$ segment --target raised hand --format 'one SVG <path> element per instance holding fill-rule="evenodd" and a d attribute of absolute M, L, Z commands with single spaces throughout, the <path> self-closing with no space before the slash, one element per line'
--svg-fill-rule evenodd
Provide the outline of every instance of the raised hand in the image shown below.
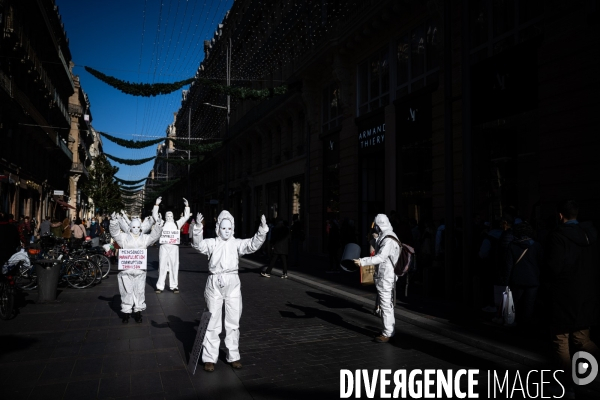
<path fill-rule="evenodd" d="M 116 220 L 117 218 L 117 216 L 116 212 L 114 212 L 111 214 L 111 218 L 112 220 Z"/>
<path fill-rule="evenodd" d="M 268 228 L 266 219 L 264 215 L 262 215 L 261 218 L 261 226 L 264 228 Z"/>
<path fill-rule="evenodd" d="M 126 216 L 126 214 L 125 210 L 121 210 L 121 214 L 122 216 Z"/>
<path fill-rule="evenodd" d="M 185 207 L 189 207 L 189 205 L 188 201 L 184 198 L 183 199 Z"/>
<path fill-rule="evenodd" d="M 197 213 L 196 222 L 197 225 L 202 223 L 203 219 L 203 217 L 201 213 Z"/>
<path fill-rule="evenodd" d="M 155 205 L 159 205 L 160 204 L 162 200 L 162 195 L 160 198 L 159 196 L 156 200 Z"/>

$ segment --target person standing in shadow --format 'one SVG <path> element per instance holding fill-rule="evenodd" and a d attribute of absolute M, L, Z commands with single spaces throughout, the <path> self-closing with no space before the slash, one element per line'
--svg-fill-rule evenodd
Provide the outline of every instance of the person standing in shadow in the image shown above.
<path fill-rule="evenodd" d="M 278 258 L 281 257 L 283 265 L 283 273 L 281 278 L 286 279 L 288 278 L 287 273 L 287 257 L 289 250 L 289 236 L 290 232 L 287 226 L 285 226 L 281 217 L 276 218 L 276 224 L 273 230 L 270 243 L 272 256 L 269 266 L 265 272 L 261 272 L 261 276 L 269 278 L 272 270 L 276 263 Z"/>

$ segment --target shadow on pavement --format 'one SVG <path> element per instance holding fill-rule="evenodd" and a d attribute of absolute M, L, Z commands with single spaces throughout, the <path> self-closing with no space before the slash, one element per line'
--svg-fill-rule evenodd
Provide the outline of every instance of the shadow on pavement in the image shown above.
<path fill-rule="evenodd" d="M 362 306 L 356 303 L 351 302 L 338 297 L 337 297 L 323 293 L 308 291 L 305 293 L 316 299 L 319 304 L 324 306 L 328 308 L 349 308 L 363 313 L 372 314 Z"/>
<path fill-rule="evenodd" d="M 97 296 L 99 300 L 107 301 L 109 304 L 110 309 L 118 316 L 120 316 L 121 304 L 121 296 L 116 294 L 112 297 Z"/>
<path fill-rule="evenodd" d="M 195 328 L 199 325 L 200 320 L 189 321 L 185 321 L 176 316 L 170 315 L 167 318 L 169 322 L 163 323 L 156 323 L 155 321 L 151 321 L 151 326 L 158 328 L 170 328 L 175 335 L 177 340 L 182 344 L 185 355 L 185 359 L 186 365 L 189 361 L 190 354 L 192 350 L 197 332 Z"/>
<path fill-rule="evenodd" d="M 24 350 L 36 344 L 40 340 L 21 336 L 11 335 L 2 335 L 0 338 L 0 354 L 4 356 L 5 355 L 11 352 L 16 352 Z"/>
<path fill-rule="evenodd" d="M 368 329 L 356 326 L 344 320 L 339 314 L 329 311 L 321 310 L 317 308 L 297 305 L 288 302 L 287 307 L 296 309 L 304 313 L 304 315 L 298 315 L 293 312 L 287 311 L 280 311 L 280 315 L 285 318 L 295 318 L 300 319 L 317 318 L 340 327 L 365 336 L 371 337 L 375 336 L 378 332 L 370 327 Z"/>

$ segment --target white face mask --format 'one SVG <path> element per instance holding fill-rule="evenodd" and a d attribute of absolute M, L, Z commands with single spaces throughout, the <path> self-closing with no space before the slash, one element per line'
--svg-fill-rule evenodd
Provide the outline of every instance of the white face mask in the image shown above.
<path fill-rule="evenodd" d="M 166 222 L 172 222 L 174 221 L 173 214 L 172 212 L 167 212 L 165 216 L 166 216 Z"/>
<path fill-rule="evenodd" d="M 224 240 L 228 240 L 232 235 L 232 225 L 230 221 L 226 219 L 221 222 L 219 229 L 221 238 Z"/>
<path fill-rule="evenodd" d="M 141 225 L 139 221 L 140 220 L 136 220 L 132 222 L 131 227 L 131 233 L 136 236 L 140 235 L 141 231 Z"/>

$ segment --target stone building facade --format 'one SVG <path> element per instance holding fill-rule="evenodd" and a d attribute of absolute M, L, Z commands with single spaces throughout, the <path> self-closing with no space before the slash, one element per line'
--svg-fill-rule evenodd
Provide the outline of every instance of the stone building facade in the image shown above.
<path fill-rule="evenodd" d="M 77 200 L 77 183 L 80 176 L 85 175 L 90 164 L 89 148 L 96 141 L 96 149 L 101 149 L 101 143 L 90 134 L 91 118 L 89 111 L 89 101 L 79 85 L 79 80 L 72 72 L 68 39 L 58 9 L 53 0 L 0 0 L 0 209 L 15 216 L 26 215 L 40 220 L 45 217 L 63 218 L 67 216 L 74 217 L 76 212 L 83 217 L 86 211 Z"/>
<path fill-rule="evenodd" d="M 170 192 L 174 197 L 189 191 L 195 208 L 214 217 L 226 204 L 236 219 L 236 235 L 250 236 L 261 214 L 290 221 L 293 214 L 299 214 L 307 232 L 304 249 L 312 253 L 326 253 L 330 221 L 354 222 L 356 240 L 366 248 L 365 236 L 375 213 L 395 213 L 399 225 L 411 219 L 434 230 L 445 218 L 452 256 L 422 265 L 423 279 L 431 292 L 450 294 L 456 286 L 466 301 L 476 292 L 476 253 L 480 233 L 477 218 L 492 222 L 510 208 L 533 224 L 541 241 L 554 222 L 554 207 L 559 198 L 572 197 L 581 202 L 582 218 L 600 222 L 597 163 L 599 115 L 593 111 L 598 105 L 596 71 L 598 67 L 598 6 L 596 1 L 550 2 L 516 0 L 498 3 L 490 0 L 416 2 L 375 0 L 359 2 L 263 2 L 237 0 L 210 40 L 205 43 L 205 57 L 196 76 L 225 82 L 225 71 L 230 63 L 231 84 L 259 89 L 288 84 L 288 93 L 262 101 L 232 100 L 229 116 L 226 98 L 196 82 L 180 106 L 176 129 L 197 138 L 222 140 L 223 146 L 192 168 L 190 179 Z"/>

